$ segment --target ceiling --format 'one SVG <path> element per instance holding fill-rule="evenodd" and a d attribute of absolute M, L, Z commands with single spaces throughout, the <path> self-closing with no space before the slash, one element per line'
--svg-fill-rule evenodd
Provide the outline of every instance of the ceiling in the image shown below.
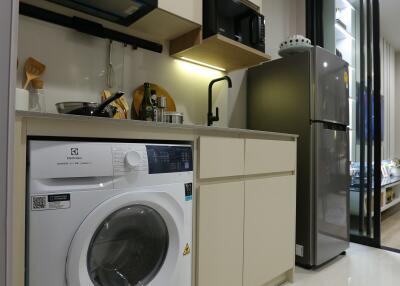
<path fill-rule="evenodd" d="M 381 31 L 382 35 L 396 50 L 400 50 L 400 19 L 399 15 L 400 7 L 400 0 L 380 0 L 381 12 L 380 10 L 381 27 Z"/>

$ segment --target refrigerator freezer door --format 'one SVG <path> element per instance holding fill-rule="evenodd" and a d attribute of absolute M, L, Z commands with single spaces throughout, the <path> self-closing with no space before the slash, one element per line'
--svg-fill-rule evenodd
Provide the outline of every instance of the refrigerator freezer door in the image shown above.
<path fill-rule="evenodd" d="M 336 130 L 332 129 L 335 125 L 324 123 L 314 123 L 312 126 L 315 142 L 314 172 L 315 208 L 316 217 L 315 218 L 315 264 L 320 265 L 329 260 L 337 256 L 348 248 L 349 244 L 349 187 L 350 183 L 349 164 L 349 140 L 348 131 L 344 130 Z"/>
<path fill-rule="evenodd" d="M 314 112 L 311 116 L 314 121 L 326 121 L 339 123 L 345 125 L 349 125 L 349 77 L 348 64 L 333 54 L 321 48 L 317 47 L 314 51 L 315 87 Z"/>

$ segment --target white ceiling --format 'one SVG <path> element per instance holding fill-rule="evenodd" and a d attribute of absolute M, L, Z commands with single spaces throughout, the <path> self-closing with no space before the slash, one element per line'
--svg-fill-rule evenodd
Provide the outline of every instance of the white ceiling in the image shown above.
<path fill-rule="evenodd" d="M 400 0 L 380 0 L 381 12 L 380 10 L 381 27 L 381 31 L 382 35 L 396 50 L 400 50 Z"/>

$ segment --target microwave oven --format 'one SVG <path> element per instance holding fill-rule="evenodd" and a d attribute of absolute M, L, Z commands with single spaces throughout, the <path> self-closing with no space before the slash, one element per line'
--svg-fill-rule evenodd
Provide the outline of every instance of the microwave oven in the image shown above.
<path fill-rule="evenodd" d="M 265 53 L 265 21 L 264 16 L 240 0 L 203 0 L 203 37 L 204 39 L 212 36 L 218 34 L 222 35 Z"/>

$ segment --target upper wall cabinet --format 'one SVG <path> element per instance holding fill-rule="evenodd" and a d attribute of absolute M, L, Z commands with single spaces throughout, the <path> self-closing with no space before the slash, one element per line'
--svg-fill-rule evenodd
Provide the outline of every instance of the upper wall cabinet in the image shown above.
<path fill-rule="evenodd" d="M 220 70 L 225 71 L 230 71 L 250 67 L 270 60 L 270 56 L 265 53 L 265 21 L 264 17 L 260 12 L 260 8 L 261 0 L 257 1 L 243 0 L 239 1 L 233 0 L 201 0 L 203 5 L 202 28 L 194 30 L 182 36 L 175 39 L 170 42 L 170 55 L 174 57 Z"/>
<path fill-rule="evenodd" d="M 137 6 L 136 1 L 118 0 L 111 1 L 107 0 L 90 1 L 84 0 L 21 0 L 20 2 L 51 11 L 69 17 L 78 17 L 101 25 L 106 28 L 126 34 L 135 36 L 143 39 L 160 43 L 169 40 L 174 39 L 188 32 L 200 27 L 202 23 L 202 0 L 187 0 L 183 1 L 169 0 L 153 0 L 139 1 L 147 4 L 141 6 Z M 93 5 L 87 3 L 97 3 Z"/>
<path fill-rule="evenodd" d="M 248 3 L 258 6 L 255 8 L 258 8 L 261 12 L 262 6 L 262 0 L 243 0 L 248 2 L 250 2 Z"/>
<path fill-rule="evenodd" d="M 159 8 L 174 14 L 198 24 L 202 25 L 202 0 L 187 0 L 183 1 L 179 0 L 159 0 L 158 2 Z"/>
<path fill-rule="evenodd" d="M 228 72 L 234 70 L 251 67 L 270 60 L 270 56 L 265 53 L 265 20 L 260 11 L 261 0 L 168 0 L 143 0 L 139 1 L 125 0 L 20 0 L 20 10 L 21 14 L 77 30 L 92 35 L 117 41 L 156 52 L 162 52 L 164 43 L 169 41 L 170 55 L 176 58 L 192 62 Z"/>

